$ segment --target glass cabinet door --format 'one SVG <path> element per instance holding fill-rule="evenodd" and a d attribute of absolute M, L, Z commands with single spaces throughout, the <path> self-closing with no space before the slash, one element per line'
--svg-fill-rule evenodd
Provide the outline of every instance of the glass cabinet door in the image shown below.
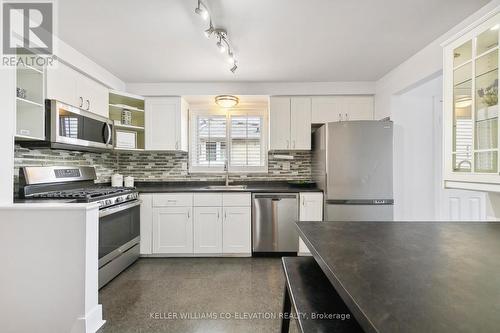
<path fill-rule="evenodd" d="M 496 25 L 481 33 L 474 38 L 454 49 L 453 54 L 453 143 L 452 149 L 454 172 L 498 173 L 498 43 L 499 25 Z"/>
<path fill-rule="evenodd" d="M 498 29 L 490 30 L 484 32 L 477 37 L 476 44 L 475 73 L 475 153 L 474 158 L 475 172 L 490 173 L 494 173 L 498 172 Z"/>
<path fill-rule="evenodd" d="M 453 170 L 456 172 L 472 172 L 472 166 L 473 129 L 472 106 L 472 65 L 471 61 L 472 57 L 472 40 L 454 50 L 454 63 L 455 67 L 453 75 L 453 93 L 454 97 L 453 106 Z"/>

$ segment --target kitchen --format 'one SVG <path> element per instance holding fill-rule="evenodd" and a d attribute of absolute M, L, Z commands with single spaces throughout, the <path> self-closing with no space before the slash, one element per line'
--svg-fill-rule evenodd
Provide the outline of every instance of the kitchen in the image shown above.
<path fill-rule="evenodd" d="M 383 289 L 395 281 L 419 291 L 431 277 L 436 296 L 451 288 L 467 290 L 467 306 L 497 309 L 494 297 L 500 291 L 481 276 L 472 276 L 475 287 L 461 281 L 442 282 L 448 276 L 473 270 L 498 274 L 498 265 L 484 258 L 476 243 L 479 238 L 494 252 L 499 202 L 497 111 L 499 1 L 460 2 L 461 7 L 444 0 L 428 18 L 422 10 L 417 18 L 400 4 L 393 4 L 402 15 L 389 23 L 392 28 L 403 26 L 396 39 L 387 42 L 388 28 L 377 24 L 378 42 L 387 45 L 382 50 L 367 41 L 364 26 L 345 19 L 359 10 L 319 0 L 316 9 L 300 1 L 274 4 L 218 1 L 157 1 L 139 5 L 137 1 L 94 3 L 49 1 L 54 14 L 53 64 L 2 66 L 0 92 L 6 112 L 0 135 L 0 153 L 5 157 L 0 176 L 2 262 L 7 273 L 0 278 L 4 332 L 82 332 L 285 331 L 332 331 L 423 331 L 463 331 L 480 326 L 468 316 L 461 327 L 450 324 L 465 308 L 447 312 L 449 307 L 430 296 L 419 299 L 421 317 L 407 321 L 410 308 L 389 306 L 391 301 L 409 297 L 402 288 Z M 350 315 L 328 320 L 286 319 L 288 314 L 307 312 Z M 348 31 L 356 43 L 345 40 L 346 55 L 326 41 Z M 419 19 L 433 22 L 408 44 L 393 41 L 417 30 Z M 485 230 L 453 223 L 419 224 L 388 221 L 458 221 L 477 221 Z M 330 23 L 329 12 L 339 20 L 338 29 L 309 39 L 311 29 L 323 30 Z M 463 267 L 458 254 L 492 267 Z M 303 18 L 300 31 L 283 29 L 290 18 Z M 449 265 L 432 265 L 421 258 L 446 258 Z M 410 259 L 429 269 L 425 276 L 418 276 Z M 410 9 L 430 9 L 431 2 L 411 2 Z M 1 10 L 22 10 L 16 2 L 4 2 Z M 457 250 L 470 234 L 468 254 Z M 479 317 L 494 325 L 490 309 Z M 388 248 L 399 249 L 388 254 L 376 243 L 385 241 Z M 434 249 L 433 256 L 426 252 L 408 252 L 410 248 Z M 372 22 L 390 17 L 379 10 Z M 329 295 L 329 299 L 314 303 L 316 295 Z M 324 54 L 311 56 L 309 52 L 324 47 Z M 408 276 L 397 265 L 407 262 Z M 468 297 L 472 293 L 488 294 L 492 297 Z M 120 20 L 132 14 L 136 17 L 129 23 Z M 383 275 L 376 266 L 398 275 Z M 303 45 L 296 43 L 296 33 L 304 39 Z M 466 296 L 448 291 L 452 299 Z M 358 253 L 358 246 L 365 246 L 365 256 Z M 364 60 L 354 55 L 368 51 Z M 392 316 L 384 321 L 384 310 Z"/>

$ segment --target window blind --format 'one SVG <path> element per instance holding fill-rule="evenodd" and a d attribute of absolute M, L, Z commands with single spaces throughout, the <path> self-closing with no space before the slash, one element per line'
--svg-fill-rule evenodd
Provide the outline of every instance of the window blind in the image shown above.
<path fill-rule="evenodd" d="M 265 111 L 257 110 L 239 111 L 219 112 L 209 112 L 195 111 L 190 114 L 190 172 L 220 172 L 224 170 L 224 166 L 228 161 L 228 171 L 233 172 L 267 172 L 267 147 L 266 142 L 267 120 Z"/>
<path fill-rule="evenodd" d="M 231 129 L 230 133 L 231 145 L 231 157 L 230 162 L 231 166 L 249 166 L 256 167 L 265 165 L 265 160 L 263 155 L 262 138 L 262 130 L 263 116 L 242 115 L 237 115 L 235 116 L 230 116 L 231 122 Z"/>
<path fill-rule="evenodd" d="M 471 170 L 472 146 L 472 136 L 473 124 L 471 119 L 462 119 L 458 118 L 460 119 L 456 119 L 455 138 L 455 143 L 456 163 L 455 168 L 461 170 Z"/>
<path fill-rule="evenodd" d="M 226 160 L 226 144 L 227 140 L 226 119 L 225 115 L 195 115 L 194 138 L 194 142 L 192 158 L 192 165 L 204 167 L 223 167 Z"/>

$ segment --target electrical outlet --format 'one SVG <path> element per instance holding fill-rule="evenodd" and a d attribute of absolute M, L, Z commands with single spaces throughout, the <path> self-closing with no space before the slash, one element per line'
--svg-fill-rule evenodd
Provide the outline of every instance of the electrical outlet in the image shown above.
<path fill-rule="evenodd" d="M 291 170 L 290 169 L 290 162 L 286 161 L 284 162 L 282 162 L 282 170 L 287 171 Z"/>

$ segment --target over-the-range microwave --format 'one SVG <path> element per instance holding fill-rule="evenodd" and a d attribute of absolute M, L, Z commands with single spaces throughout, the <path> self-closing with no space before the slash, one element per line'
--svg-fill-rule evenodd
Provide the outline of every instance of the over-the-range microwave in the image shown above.
<path fill-rule="evenodd" d="M 20 142 L 21 145 L 47 147 L 62 149 L 92 151 L 113 148 L 113 135 L 112 130 L 113 122 L 109 119 L 81 109 L 65 104 L 55 100 L 45 100 L 45 110 L 46 114 L 45 119 L 45 142 Z"/>

